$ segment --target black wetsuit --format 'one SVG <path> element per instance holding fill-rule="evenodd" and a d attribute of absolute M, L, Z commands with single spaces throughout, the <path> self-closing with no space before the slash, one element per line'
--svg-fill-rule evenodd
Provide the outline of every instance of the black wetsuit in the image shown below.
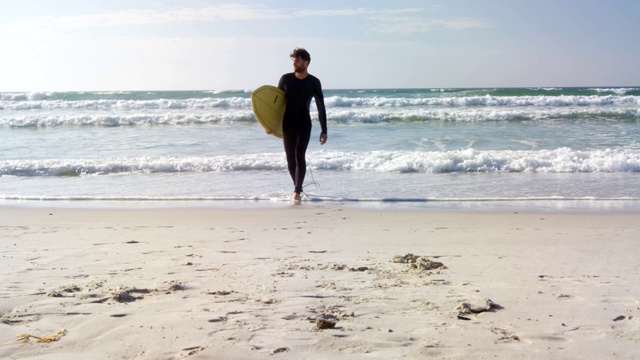
<path fill-rule="evenodd" d="M 323 95 L 320 81 L 315 77 L 309 74 L 306 78 L 301 80 L 296 78 L 294 73 L 288 73 L 281 77 L 278 87 L 286 93 L 287 102 L 283 120 L 283 141 L 288 165 L 288 169 L 295 186 L 295 192 L 302 192 L 303 184 L 306 172 L 306 163 L 305 154 L 310 139 L 312 124 L 309 109 L 311 99 L 315 98 L 322 133 L 327 133 L 326 114 Z"/>

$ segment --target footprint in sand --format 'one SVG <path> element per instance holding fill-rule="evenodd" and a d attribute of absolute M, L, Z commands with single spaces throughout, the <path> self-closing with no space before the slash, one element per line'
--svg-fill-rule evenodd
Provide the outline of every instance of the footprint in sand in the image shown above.
<path fill-rule="evenodd" d="M 565 294 L 560 294 L 557 298 L 560 300 L 566 300 L 573 299 L 574 297 L 573 295 Z"/>
<path fill-rule="evenodd" d="M 568 339 L 560 336 L 554 335 L 539 335 L 535 336 L 529 336 L 530 339 L 556 343 L 561 343 L 570 342 L 572 341 Z"/>
<path fill-rule="evenodd" d="M 183 358 L 194 355 L 206 349 L 205 347 L 201 346 L 193 346 L 195 347 L 191 347 L 182 349 L 182 353 L 179 354 L 179 358 Z"/>
<path fill-rule="evenodd" d="M 509 331 L 505 329 L 499 328 L 497 328 L 493 327 L 495 328 L 491 328 L 491 332 L 500 336 L 495 342 L 496 343 L 504 343 L 521 342 L 525 341 L 523 339 Z"/>
<path fill-rule="evenodd" d="M 290 351 L 290 348 L 286 347 L 283 347 L 276 349 L 272 351 L 272 354 L 276 354 Z"/>

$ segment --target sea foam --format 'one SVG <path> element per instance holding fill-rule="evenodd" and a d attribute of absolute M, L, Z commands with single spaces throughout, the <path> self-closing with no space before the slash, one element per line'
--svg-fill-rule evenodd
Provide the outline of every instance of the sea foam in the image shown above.
<path fill-rule="evenodd" d="M 309 153 L 308 162 L 313 169 L 327 171 L 368 171 L 394 173 L 418 172 L 423 173 L 449 173 L 492 172 L 515 173 L 593 173 L 640 172 L 640 152 L 609 149 L 588 151 L 563 148 L 550 150 L 528 151 L 482 151 L 471 149 L 452 151 L 376 151 L 360 152 L 322 151 Z M 206 157 L 150 157 L 138 158 L 11 160 L 0 161 L 0 176 L 73 176 L 100 175 L 124 173 L 170 173 L 264 171 L 286 171 L 286 163 L 280 154 L 262 154 L 229 155 Z"/>

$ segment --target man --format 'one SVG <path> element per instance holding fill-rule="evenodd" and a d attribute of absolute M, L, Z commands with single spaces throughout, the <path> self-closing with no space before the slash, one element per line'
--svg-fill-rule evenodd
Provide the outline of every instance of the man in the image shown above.
<path fill-rule="evenodd" d="M 310 55 L 304 48 L 297 48 L 289 55 L 293 61 L 294 72 L 283 75 L 280 80 L 278 87 L 285 92 L 287 100 L 283 121 L 283 141 L 290 175 L 294 183 L 294 191 L 291 199 L 296 201 L 300 200 L 306 171 L 306 150 L 310 139 L 312 126 L 309 108 L 311 99 L 315 98 L 321 128 L 320 141 L 321 146 L 327 142 L 326 110 L 320 81 L 307 71 L 310 61 Z"/>

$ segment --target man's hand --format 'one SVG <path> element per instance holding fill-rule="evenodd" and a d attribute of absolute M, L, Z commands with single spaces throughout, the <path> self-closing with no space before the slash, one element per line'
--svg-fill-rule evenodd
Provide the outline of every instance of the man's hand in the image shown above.
<path fill-rule="evenodd" d="M 328 137 L 326 133 L 321 133 L 320 136 L 319 141 L 320 139 L 320 144 L 323 145 L 326 143 Z"/>

